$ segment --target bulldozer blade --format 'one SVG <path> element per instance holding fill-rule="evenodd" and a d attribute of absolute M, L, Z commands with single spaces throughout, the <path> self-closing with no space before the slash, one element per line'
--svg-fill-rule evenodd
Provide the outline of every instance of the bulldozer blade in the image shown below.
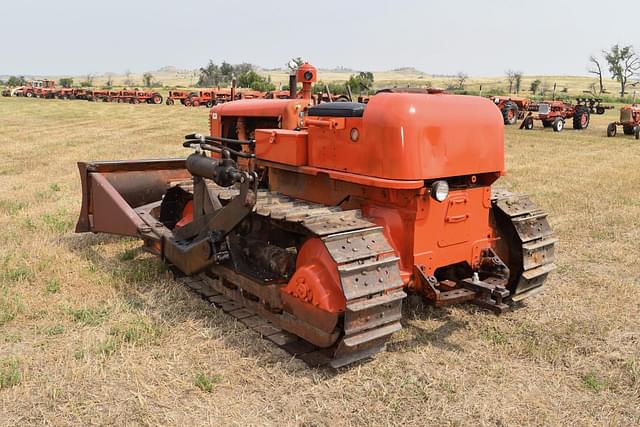
<path fill-rule="evenodd" d="M 82 204 L 79 218 L 76 227 L 76 232 L 102 232 L 121 235 L 139 237 L 141 231 L 147 226 L 145 222 L 134 210 L 138 207 L 160 201 L 172 182 L 188 180 L 191 176 L 186 168 L 184 159 L 160 159 L 156 160 L 126 161 L 78 162 L 82 188 Z"/>

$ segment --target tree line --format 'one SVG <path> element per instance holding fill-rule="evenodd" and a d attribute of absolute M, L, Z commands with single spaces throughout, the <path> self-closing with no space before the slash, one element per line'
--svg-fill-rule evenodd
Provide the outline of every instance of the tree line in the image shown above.
<path fill-rule="evenodd" d="M 199 69 L 199 77 L 196 85 L 199 87 L 223 87 L 231 85 L 233 79 L 235 78 L 238 86 L 264 92 L 272 91 L 276 89 L 276 85 L 271 81 L 271 76 L 264 77 L 257 72 L 257 67 L 249 63 L 243 63 L 234 65 L 224 61 L 219 65 L 210 60 L 207 65 Z M 352 92 L 360 94 L 363 93 L 370 93 L 373 89 L 374 77 L 372 72 L 359 72 L 359 73 L 351 75 L 346 83 L 327 83 L 320 81 L 315 84 L 313 88 L 314 93 L 318 93 L 328 88 L 331 93 L 344 93 L 347 84 Z M 303 61 L 300 57 L 293 60 L 297 65 L 301 65 Z M 280 86 L 280 90 L 289 90 L 288 84 L 284 84 Z"/>

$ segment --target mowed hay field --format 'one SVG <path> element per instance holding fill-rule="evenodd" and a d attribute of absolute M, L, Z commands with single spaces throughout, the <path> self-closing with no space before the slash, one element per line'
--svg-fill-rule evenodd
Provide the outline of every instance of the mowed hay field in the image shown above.
<path fill-rule="evenodd" d="M 76 161 L 96 159 L 130 159 L 187 155 L 180 142 L 184 133 L 208 131 L 207 110 L 194 108 L 0 98 L 0 425 L 338 425 L 637 425 L 640 421 L 640 156 L 640 143 L 628 136 L 605 138 L 606 123 L 615 120 L 617 110 L 593 118 L 589 130 L 554 133 L 539 126 L 533 131 L 506 128 L 506 159 L 508 175 L 500 180 L 501 186 L 530 194 L 533 200 L 548 211 L 559 242 L 556 253 L 558 268 L 547 283 L 545 294 L 527 300 L 522 307 L 499 317 L 470 305 L 439 309 L 414 305 L 405 307 L 404 329 L 394 336 L 386 351 L 371 361 L 338 371 L 308 368 L 219 310 L 208 305 L 174 281 L 157 259 L 139 250 L 139 242 L 110 236 L 73 233 L 81 198 Z"/>

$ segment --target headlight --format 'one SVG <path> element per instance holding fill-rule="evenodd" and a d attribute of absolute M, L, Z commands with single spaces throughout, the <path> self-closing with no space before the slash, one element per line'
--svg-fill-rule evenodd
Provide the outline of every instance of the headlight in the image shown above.
<path fill-rule="evenodd" d="M 442 181 L 437 181 L 432 184 L 430 192 L 432 197 L 438 202 L 442 202 L 448 197 L 449 191 L 449 187 L 446 181 L 440 180 Z"/>

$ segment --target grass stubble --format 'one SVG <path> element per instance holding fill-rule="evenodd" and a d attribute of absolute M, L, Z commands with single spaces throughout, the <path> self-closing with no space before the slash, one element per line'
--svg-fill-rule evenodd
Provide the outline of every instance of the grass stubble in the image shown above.
<path fill-rule="evenodd" d="M 640 248 L 640 144 L 630 137 L 604 138 L 606 123 L 615 119 L 616 111 L 593 117 L 591 127 L 584 132 L 506 129 L 506 162 L 508 173 L 500 185 L 527 194 L 548 212 L 559 241 L 557 248 L 558 269 L 547 283 L 545 293 L 526 302 L 522 308 L 499 317 L 470 306 L 436 309 L 419 305 L 405 308 L 404 328 L 375 360 L 336 373 L 307 368 L 224 314 L 213 309 L 175 283 L 157 259 L 140 251 L 136 241 L 109 236 L 72 233 L 80 202 L 80 186 L 75 163 L 79 160 L 152 158 L 186 155 L 179 142 L 186 132 L 207 132 L 207 110 L 176 107 L 0 98 L 0 390 L 0 425 L 186 424 L 237 425 L 391 425 L 407 424 L 472 425 L 631 425 L 640 423 Z"/>

